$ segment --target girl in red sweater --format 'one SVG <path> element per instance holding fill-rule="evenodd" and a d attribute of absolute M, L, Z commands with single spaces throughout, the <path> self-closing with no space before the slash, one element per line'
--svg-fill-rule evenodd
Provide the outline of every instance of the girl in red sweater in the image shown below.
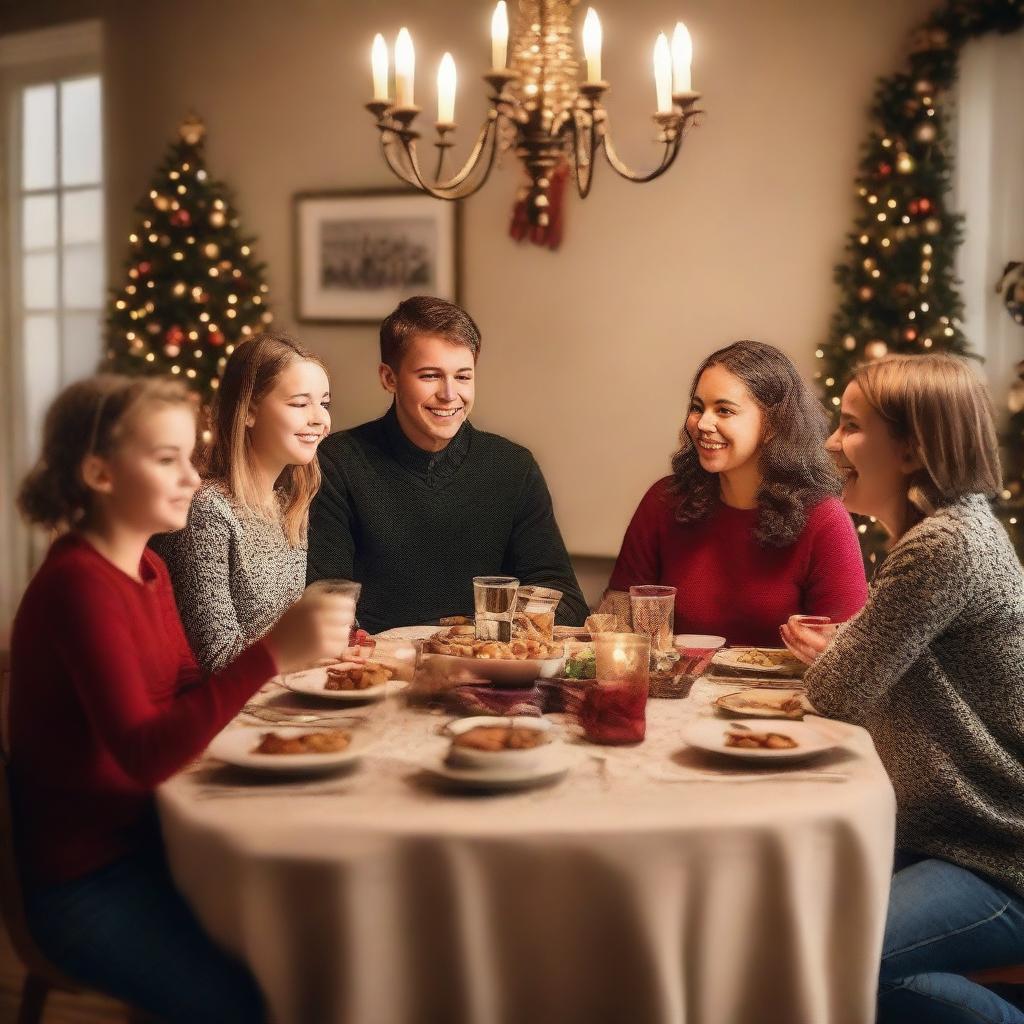
<path fill-rule="evenodd" d="M 70 977 L 171 1021 L 252 1024 L 263 1019 L 262 997 L 248 971 L 209 941 L 174 887 L 162 854 L 152 795 L 155 786 L 194 759 L 268 678 L 345 648 L 355 612 L 351 600 L 326 594 L 301 598 L 269 633 L 214 676 L 200 674 L 184 637 L 166 567 L 146 545 L 152 533 L 183 527 L 198 479 L 190 461 L 196 434 L 195 411 L 186 389 L 171 380 L 99 376 L 71 385 L 57 398 L 46 419 L 42 458 L 22 486 L 19 506 L 31 522 L 62 531 L 24 594 L 13 628 L 10 710 L 10 776 L 15 835 L 30 930 L 45 954 Z"/>
<path fill-rule="evenodd" d="M 866 598 L 865 573 L 852 521 L 837 497 L 840 482 L 823 445 L 828 433 L 827 416 L 787 357 L 774 346 L 743 340 L 711 354 L 696 372 L 679 449 L 672 458 L 672 474 L 656 482 L 644 496 L 627 529 L 609 586 L 621 592 L 638 583 L 676 586 L 676 631 L 720 635 L 732 644 L 778 645 L 778 624 L 799 611 L 845 621 L 861 608 Z"/>

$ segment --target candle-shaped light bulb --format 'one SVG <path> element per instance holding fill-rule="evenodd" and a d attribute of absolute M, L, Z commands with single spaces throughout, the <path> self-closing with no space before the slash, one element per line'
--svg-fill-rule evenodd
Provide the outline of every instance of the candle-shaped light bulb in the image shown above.
<path fill-rule="evenodd" d="M 374 38 L 371 50 L 371 58 L 374 92 L 374 100 L 385 101 L 389 99 L 388 80 L 388 55 L 386 43 L 382 34 L 377 33 Z"/>
<path fill-rule="evenodd" d="M 399 30 L 395 45 L 395 64 L 397 103 L 399 107 L 412 107 L 414 102 L 414 75 L 415 59 L 413 43 L 409 31 L 404 27 Z"/>
<path fill-rule="evenodd" d="M 589 8 L 583 26 L 583 43 L 587 64 L 587 82 L 599 82 L 601 78 L 601 63 L 602 29 L 597 13 L 594 9 Z"/>
<path fill-rule="evenodd" d="M 454 61 L 450 53 L 445 52 L 439 66 L 437 81 L 438 99 L 438 122 L 445 124 L 454 124 L 454 108 L 456 85 L 456 69 Z"/>
<path fill-rule="evenodd" d="M 673 71 L 673 93 L 682 93 L 691 91 L 691 68 L 693 48 L 690 34 L 684 23 L 677 22 L 673 34 L 671 47 Z"/>
<path fill-rule="evenodd" d="M 509 32 L 509 26 L 507 10 L 505 0 L 499 0 L 492 15 L 491 28 L 492 50 L 492 66 L 497 69 L 502 69 L 506 67 L 507 59 L 507 47 Z"/>
<path fill-rule="evenodd" d="M 664 33 L 659 33 L 654 50 L 654 68 L 658 113 L 670 113 L 672 108 L 671 93 L 672 77 L 671 58 L 668 40 Z"/>

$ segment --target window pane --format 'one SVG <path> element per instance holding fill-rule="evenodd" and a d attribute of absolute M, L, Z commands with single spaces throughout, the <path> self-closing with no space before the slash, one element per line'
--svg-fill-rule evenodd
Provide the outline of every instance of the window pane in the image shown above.
<path fill-rule="evenodd" d="M 57 243 L 57 200 L 55 194 L 28 196 L 22 200 L 22 242 L 24 250 L 50 248 L 55 248 Z"/>
<path fill-rule="evenodd" d="M 62 385 L 95 372 L 100 358 L 101 349 L 100 338 L 100 315 L 98 311 L 94 313 L 81 313 L 67 314 L 64 318 L 63 343 L 63 376 Z"/>
<path fill-rule="evenodd" d="M 102 238 L 102 192 L 98 188 L 84 191 L 66 192 L 63 197 L 63 240 L 65 244 L 71 244 L 87 242 L 99 242 Z"/>
<path fill-rule="evenodd" d="M 100 245 L 86 245 L 65 249 L 63 255 L 63 303 L 65 307 L 92 309 L 98 309 L 102 304 L 103 296 L 104 274 L 102 251 Z"/>
<path fill-rule="evenodd" d="M 22 95 L 22 188 L 29 189 L 54 187 L 56 181 L 56 88 L 52 84 L 26 88 Z"/>
<path fill-rule="evenodd" d="M 23 323 L 25 383 L 25 409 L 29 459 L 33 461 L 38 457 L 41 445 L 41 433 L 47 407 L 60 388 L 60 361 L 57 315 L 37 316 L 27 316 Z"/>
<path fill-rule="evenodd" d="M 57 252 L 28 254 L 22 258 L 23 287 L 23 304 L 26 310 L 36 310 L 55 309 L 57 305 Z"/>
<path fill-rule="evenodd" d="M 70 185 L 99 183 L 102 179 L 101 166 L 101 141 L 100 80 L 98 76 L 61 82 L 61 179 L 63 184 Z"/>

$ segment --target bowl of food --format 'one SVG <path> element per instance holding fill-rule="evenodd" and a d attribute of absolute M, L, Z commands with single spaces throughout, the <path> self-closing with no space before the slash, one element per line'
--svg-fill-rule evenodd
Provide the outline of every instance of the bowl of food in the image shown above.
<path fill-rule="evenodd" d="M 427 675 L 445 677 L 458 684 L 474 682 L 491 682 L 515 685 L 527 685 L 541 678 L 551 678 L 558 675 L 563 662 L 561 643 L 525 638 L 515 638 L 508 642 L 476 639 L 471 627 L 458 626 L 439 632 L 424 642 L 421 663 Z"/>
<path fill-rule="evenodd" d="M 454 766 L 501 770 L 512 768 L 529 769 L 538 762 L 541 755 L 553 740 L 553 729 L 551 723 L 544 719 L 521 716 L 503 717 L 480 716 L 455 721 L 446 728 L 452 739 L 446 762 Z"/>

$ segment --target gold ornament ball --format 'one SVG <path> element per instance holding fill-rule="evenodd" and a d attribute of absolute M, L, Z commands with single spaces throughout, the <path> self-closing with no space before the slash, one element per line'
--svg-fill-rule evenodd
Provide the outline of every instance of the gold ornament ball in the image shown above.
<path fill-rule="evenodd" d="M 920 95 L 928 95 L 934 93 L 934 87 L 932 83 L 927 80 L 922 79 L 914 82 L 914 91 Z"/>
<path fill-rule="evenodd" d="M 885 342 L 879 339 L 876 339 L 869 342 L 865 347 L 865 354 L 869 359 L 874 360 L 880 359 L 884 357 L 888 354 L 888 348 Z"/>
<path fill-rule="evenodd" d="M 909 174 L 913 172 L 915 168 L 915 164 L 913 159 L 908 153 L 900 153 L 896 162 L 896 167 L 898 172 L 904 174 Z"/>
<path fill-rule="evenodd" d="M 184 282 L 179 281 L 174 284 L 173 289 L 173 294 L 180 297 L 184 295 L 186 291 L 186 286 Z"/>
<path fill-rule="evenodd" d="M 856 338 L 852 335 L 846 335 L 843 340 L 844 349 L 848 351 L 852 351 L 856 349 Z"/>
<path fill-rule="evenodd" d="M 179 345 L 169 343 L 164 346 L 164 354 L 171 358 L 175 358 L 179 355 L 181 350 Z"/>
<path fill-rule="evenodd" d="M 226 222 L 226 218 L 223 212 L 219 210 L 215 210 L 210 213 L 209 220 L 212 227 L 219 228 L 223 227 Z"/>
<path fill-rule="evenodd" d="M 203 251 L 206 256 L 211 259 L 217 258 L 220 252 L 220 248 L 216 243 L 210 242 L 203 247 Z"/>
<path fill-rule="evenodd" d="M 873 289 L 866 285 L 859 288 L 857 294 L 859 299 L 863 302 L 868 302 L 873 298 L 874 294 Z"/>
<path fill-rule="evenodd" d="M 167 211 L 170 207 L 171 201 L 166 195 L 159 194 L 153 199 L 153 203 L 156 208 L 161 211 Z"/>
<path fill-rule="evenodd" d="M 926 220 L 923 225 L 925 232 L 930 235 L 937 235 L 941 230 L 941 221 L 937 218 L 932 217 Z"/>
<path fill-rule="evenodd" d="M 933 122 L 927 122 L 918 127 L 915 132 L 915 136 L 919 142 L 929 143 L 935 140 L 937 136 L 937 130 Z"/>

